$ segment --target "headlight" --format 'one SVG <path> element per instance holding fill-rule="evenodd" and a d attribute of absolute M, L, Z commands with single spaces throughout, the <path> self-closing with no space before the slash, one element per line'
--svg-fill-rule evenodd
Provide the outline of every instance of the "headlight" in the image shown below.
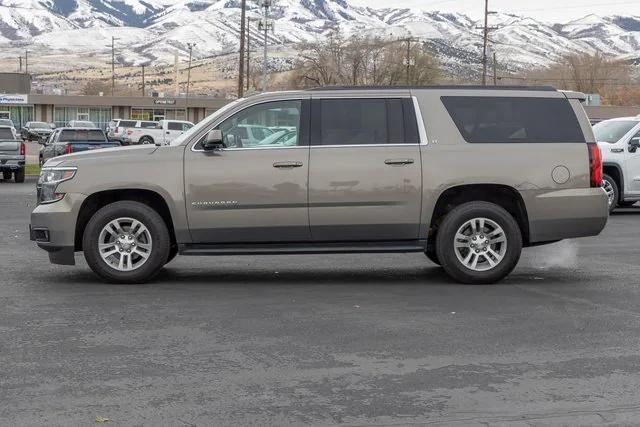
<path fill-rule="evenodd" d="M 51 203 L 56 202 L 64 198 L 65 193 L 57 193 L 57 186 L 61 183 L 72 179 L 76 175 L 77 168 L 71 168 L 57 167 L 55 168 L 44 168 L 41 170 L 37 185 L 37 193 L 38 203 Z"/>

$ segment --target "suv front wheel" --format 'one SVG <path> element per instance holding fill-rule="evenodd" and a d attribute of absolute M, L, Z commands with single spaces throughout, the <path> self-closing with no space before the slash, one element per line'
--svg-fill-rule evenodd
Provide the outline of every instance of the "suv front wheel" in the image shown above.
<path fill-rule="evenodd" d="M 161 216 L 152 208 L 142 203 L 131 201 L 119 201 L 108 205 L 98 210 L 88 222 L 83 237 L 83 247 L 85 258 L 92 270 L 104 280 L 114 283 L 143 283 L 154 277 L 166 263 L 169 256 L 171 242 L 167 227 Z"/>
<path fill-rule="evenodd" d="M 499 281 L 508 275 L 515 267 L 520 257 L 522 248 L 522 237 L 520 229 L 514 218 L 503 208 L 495 204 L 486 202 L 469 202 L 456 207 L 446 216 L 438 230 L 436 247 L 438 259 L 447 273 L 456 280 L 462 283 L 473 284 L 489 284 Z"/>

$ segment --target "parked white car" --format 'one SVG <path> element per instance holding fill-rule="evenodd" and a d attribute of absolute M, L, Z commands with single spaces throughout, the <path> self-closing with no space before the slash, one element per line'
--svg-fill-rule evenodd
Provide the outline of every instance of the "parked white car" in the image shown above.
<path fill-rule="evenodd" d="M 619 118 L 603 121 L 593 126 L 594 133 L 603 157 L 603 186 L 608 196 L 609 209 L 611 211 L 617 207 L 628 207 L 640 200 L 640 117 L 631 117 Z"/>
<path fill-rule="evenodd" d="M 125 143 L 134 144 L 149 144 L 166 145 L 193 127 L 193 123 L 187 121 L 175 120 L 161 120 L 151 127 L 150 122 L 140 121 L 136 127 L 127 129 L 127 134 L 124 140 Z"/>

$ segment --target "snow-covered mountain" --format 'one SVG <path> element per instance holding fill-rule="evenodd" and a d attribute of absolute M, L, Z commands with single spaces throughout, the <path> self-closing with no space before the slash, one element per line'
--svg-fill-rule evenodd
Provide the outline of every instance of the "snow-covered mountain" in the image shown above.
<path fill-rule="evenodd" d="M 0 45 L 9 49 L 26 47 L 36 52 L 80 54 L 107 52 L 112 36 L 117 38 L 119 61 L 130 64 L 147 63 L 167 64 L 172 62 L 176 53 L 185 54 L 188 43 L 195 43 L 194 55 L 196 59 L 234 51 L 238 49 L 240 0 L 0 0 Z M 445 65 L 452 67 L 469 64 L 477 66 L 482 39 L 477 22 L 462 14 L 417 9 L 356 7 L 347 0 L 276 0 L 270 14 L 275 21 L 275 31 L 267 36 L 270 46 L 289 46 L 299 42 L 321 39 L 338 27 L 345 34 L 373 35 L 383 37 L 401 37 L 409 35 L 422 39 L 438 54 Z M 640 17 L 626 16 L 597 17 L 593 15 L 567 23 L 548 24 L 523 16 L 498 14 L 491 16 L 491 24 L 500 27 L 491 33 L 491 45 L 498 55 L 514 69 L 546 65 L 570 53 L 597 51 L 631 60 L 640 59 Z M 261 11 L 255 0 L 247 0 L 249 17 L 253 19 L 251 30 L 255 35 Z"/>

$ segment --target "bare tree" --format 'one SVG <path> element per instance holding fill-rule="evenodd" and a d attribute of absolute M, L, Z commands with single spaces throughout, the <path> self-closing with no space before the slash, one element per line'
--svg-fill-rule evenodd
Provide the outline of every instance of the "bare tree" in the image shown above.
<path fill-rule="evenodd" d="M 355 35 L 345 39 L 340 32 L 333 32 L 325 41 L 301 44 L 298 49 L 298 60 L 296 68 L 291 77 L 290 85 L 294 87 L 304 87 L 334 85 L 385 85 L 424 84 L 434 83 L 441 76 L 438 61 L 430 53 L 426 51 L 421 43 L 414 43 L 408 51 L 405 47 L 406 40 L 386 40 L 378 38 L 366 38 Z"/>

